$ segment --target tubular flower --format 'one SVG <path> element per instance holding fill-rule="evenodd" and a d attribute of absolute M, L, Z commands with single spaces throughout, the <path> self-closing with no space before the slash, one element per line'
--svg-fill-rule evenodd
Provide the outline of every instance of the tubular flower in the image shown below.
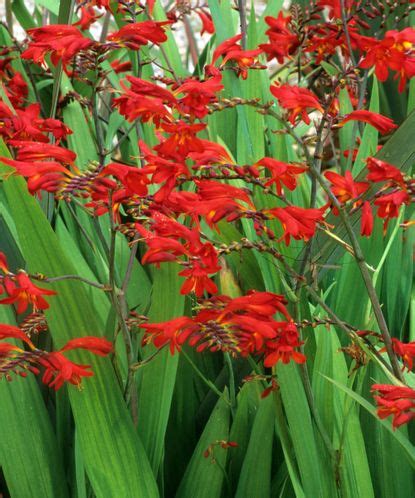
<path fill-rule="evenodd" d="M 199 152 L 203 151 L 203 142 L 195 135 L 206 128 L 206 124 L 201 123 L 193 124 L 189 124 L 183 121 L 177 121 L 173 123 L 162 123 L 161 128 L 170 136 L 153 148 L 160 154 L 160 156 L 170 159 L 181 160 L 185 159 L 190 152 Z"/>
<path fill-rule="evenodd" d="M 121 96 L 114 99 L 113 105 L 118 108 L 121 115 L 125 116 L 127 120 L 131 122 L 139 118 L 144 122 L 152 121 L 159 128 L 161 121 L 173 121 L 172 113 L 167 109 L 166 105 L 173 107 L 176 105 L 176 100 L 170 92 L 162 87 L 133 76 L 127 76 L 127 81 L 131 84 L 130 89 L 126 87 L 124 82 L 120 82 L 123 90 Z"/>
<path fill-rule="evenodd" d="M 400 170 L 394 166 L 386 162 L 379 159 L 373 157 L 369 157 L 366 162 L 369 173 L 367 176 L 367 179 L 373 182 L 377 182 L 392 181 L 392 182 L 402 186 L 404 185 L 404 179 L 402 174 Z"/>
<path fill-rule="evenodd" d="M 282 85 L 277 84 L 270 87 L 271 92 L 278 101 L 280 106 L 290 111 L 288 119 L 293 126 L 297 117 L 301 115 L 301 119 L 307 124 L 310 124 L 310 119 L 307 113 L 311 110 L 317 110 L 324 113 L 324 111 L 316 95 L 308 89 L 286 84 Z"/>
<path fill-rule="evenodd" d="M 292 237 L 297 240 L 301 240 L 308 241 L 315 234 L 317 223 L 320 223 L 324 221 L 324 209 L 308 209 L 292 206 L 285 207 L 280 207 L 262 211 L 271 218 L 277 218 L 281 223 L 283 227 L 283 235 L 279 240 L 284 239 L 287 246 L 290 244 L 290 238 Z"/>
<path fill-rule="evenodd" d="M 262 51 L 261 49 L 251 50 L 242 50 L 241 46 L 238 42 L 242 39 L 242 35 L 236 35 L 220 44 L 215 50 L 213 54 L 212 63 L 213 64 L 217 61 L 219 57 L 223 57 L 220 67 L 222 68 L 229 61 L 237 63 L 237 76 L 241 75 L 243 79 L 246 79 L 248 74 L 247 70 L 252 67 L 258 64 L 257 58 Z M 263 69 L 263 66 L 259 67 Z"/>
<path fill-rule="evenodd" d="M 84 32 L 84 30 L 88 30 L 92 24 L 96 22 L 101 16 L 102 18 L 102 14 L 96 14 L 92 6 L 84 6 L 80 8 L 81 14 L 80 20 L 73 24 L 75 26 L 79 26 Z"/>
<path fill-rule="evenodd" d="M 374 398 L 377 404 L 377 414 L 379 418 L 384 419 L 390 416 L 393 416 L 392 427 L 395 429 L 400 426 L 407 423 L 415 417 L 415 391 L 408 387 L 380 384 L 376 384 L 372 386 L 371 391 L 375 394 Z"/>
<path fill-rule="evenodd" d="M 107 38 L 109 41 L 134 50 L 138 50 L 142 46 L 150 42 L 158 45 L 168 40 L 165 31 L 165 27 L 173 23 L 170 21 L 157 22 L 149 20 L 148 21 L 138 22 L 125 25 L 119 30 L 110 34 Z"/>
<path fill-rule="evenodd" d="M 305 357 L 295 349 L 302 345 L 298 333 L 284 305 L 286 301 L 282 296 L 266 292 L 259 292 L 251 291 L 248 295 L 233 299 L 226 296 L 216 296 L 203 301 L 200 310 L 194 318 L 181 317 L 163 323 L 140 325 L 146 330 L 143 340 L 145 344 L 152 340 L 158 348 L 170 343 L 170 350 L 172 354 L 186 342 L 200 352 L 206 350 L 227 352 L 244 356 L 251 354 L 266 354 L 266 366 L 272 366 L 280 360 L 287 364 L 291 359 L 297 362 L 305 362 Z M 275 321 L 273 316 L 277 312 L 281 312 L 290 321 L 286 322 Z"/>
<path fill-rule="evenodd" d="M 397 128 L 397 126 L 392 119 L 388 118 L 377 113 L 365 110 L 358 110 L 352 112 L 345 117 L 341 122 L 337 124 L 337 127 L 341 127 L 345 125 L 348 121 L 359 121 L 364 122 L 369 124 L 375 128 L 383 135 L 388 133 Z"/>
<path fill-rule="evenodd" d="M 386 231 L 389 220 L 392 218 L 398 217 L 400 207 L 404 204 L 409 204 L 409 196 L 407 192 L 403 191 L 398 191 L 389 194 L 385 194 L 376 199 L 374 203 L 378 208 L 377 212 L 377 216 L 385 219 L 384 224 L 384 231 Z"/>
<path fill-rule="evenodd" d="M 16 327 L 0 323 L 0 340 L 9 339 L 19 339 L 28 345 L 29 351 L 8 343 L 0 343 L 0 376 L 5 375 L 10 380 L 10 374 L 14 373 L 25 376 L 28 370 L 37 375 L 41 366 L 45 370 L 41 381 L 57 390 L 66 382 L 76 385 L 80 387 L 83 377 L 89 377 L 93 375 L 90 365 L 81 365 L 73 362 L 66 358 L 63 353 L 70 350 L 83 349 L 100 356 L 107 356 L 112 350 L 112 343 L 103 338 L 89 336 L 70 340 L 59 351 L 51 352 L 39 350 L 22 330 Z"/>
<path fill-rule="evenodd" d="M 366 192 L 369 187 L 369 183 L 365 182 L 357 182 L 354 180 L 350 171 L 346 171 L 344 176 L 338 174 L 334 172 L 329 171 L 324 173 L 324 175 L 330 182 L 332 184 L 331 189 L 332 192 L 336 197 L 339 202 L 343 204 L 350 200 L 356 199 L 365 192 Z"/>
<path fill-rule="evenodd" d="M 395 338 L 392 338 L 392 343 L 394 352 L 402 358 L 403 364 L 403 369 L 407 368 L 408 372 L 412 370 L 414 365 L 415 351 L 415 341 L 407 343 L 404 343 Z M 386 348 L 384 348 L 380 351 L 382 352 L 386 351 Z"/>
<path fill-rule="evenodd" d="M 221 82 L 222 78 L 221 74 L 219 72 L 217 75 L 204 81 L 199 81 L 192 79 L 187 80 L 175 90 L 175 95 L 183 94 L 184 96 L 178 99 L 178 110 L 183 114 L 188 114 L 193 118 L 203 119 L 209 112 L 207 105 L 217 100 L 216 94 L 224 88 Z"/>
<path fill-rule="evenodd" d="M 283 188 L 283 184 L 288 190 L 293 191 L 297 185 L 297 176 L 307 171 L 307 167 L 302 165 L 285 163 L 268 157 L 265 157 L 255 163 L 254 168 L 262 167 L 270 173 L 270 178 L 265 178 L 266 182 L 264 184 L 265 186 L 276 185 L 277 194 L 281 196 Z"/>
<path fill-rule="evenodd" d="M 265 32 L 269 39 L 269 43 L 259 45 L 259 47 L 266 54 L 268 62 L 274 58 L 281 64 L 283 63 L 285 58 L 293 54 L 301 43 L 297 35 L 292 32 L 289 27 L 291 22 L 291 16 L 284 17 L 284 16 L 281 10 L 278 16 L 279 17 L 275 18 L 269 16 L 265 17 L 265 21 L 270 28 Z"/>
<path fill-rule="evenodd" d="M 369 202 L 365 201 L 362 206 L 361 215 L 361 235 L 369 237 L 373 231 L 374 221 L 372 210 Z"/>
<path fill-rule="evenodd" d="M 4 280 L 4 288 L 9 297 L 0 300 L 0 304 L 17 304 L 17 314 L 25 313 L 30 303 L 33 307 L 33 311 L 42 310 L 49 308 L 49 305 L 43 296 L 47 296 L 56 295 L 56 292 L 47 289 L 41 288 L 32 283 L 28 275 L 23 272 L 19 272 L 16 277 L 12 277 L 6 276 Z"/>
<path fill-rule="evenodd" d="M 44 27 L 29 29 L 28 33 L 32 40 L 29 44 L 27 49 L 20 55 L 24 59 L 29 59 L 38 64 L 45 65 L 45 55 L 50 54 L 52 63 L 56 66 L 61 60 L 65 70 L 67 65 L 78 53 L 91 47 L 94 43 L 91 39 L 84 37 L 80 31 L 76 27 L 67 25 L 50 25 Z"/>
<path fill-rule="evenodd" d="M 322 7 L 327 7 L 329 12 L 329 18 L 331 19 L 335 18 L 340 20 L 342 16 L 342 7 L 341 0 L 318 0 L 317 6 Z M 344 8 L 346 9 L 346 13 L 350 13 L 351 10 L 355 1 L 356 0 L 344 0 Z"/>
<path fill-rule="evenodd" d="M 213 21 L 211 16 L 209 12 L 208 12 L 202 8 L 199 8 L 195 10 L 196 14 L 198 15 L 202 23 L 202 29 L 200 33 L 202 37 L 204 33 L 213 34 L 215 31 L 215 29 Z"/>

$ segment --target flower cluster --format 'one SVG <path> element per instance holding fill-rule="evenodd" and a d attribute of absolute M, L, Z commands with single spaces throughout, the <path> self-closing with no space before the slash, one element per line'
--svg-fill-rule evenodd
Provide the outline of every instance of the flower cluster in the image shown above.
<path fill-rule="evenodd" d="M 181 317 L 160 323 L 142 324 L 141 327 L 145 329 L 143 344 L 151 342 L 158 348 L 168 345 L 172 354 L 180 350 L 184 343 L 196 348 L 198 352 L 208 349 L 214 352 L 220 351 L 243 356 L 264 354 L 264 363 L 265 367 L 271 367 L 280 361 L 287 363 L 292 360 L 298 363 L 305 363 L 305 356 L 298 350 L 302 344 L 297 328 L 287 310 L 286 306 L 287 302 L 283 296 L 267 292 L 250 291 L 247 295 L 232 299 L 227 296 L 219 295 L 201 302 L 200 309 L 193 318 Z M 277 312 L 285 319 L 277 321 L 273 318 Z"/>

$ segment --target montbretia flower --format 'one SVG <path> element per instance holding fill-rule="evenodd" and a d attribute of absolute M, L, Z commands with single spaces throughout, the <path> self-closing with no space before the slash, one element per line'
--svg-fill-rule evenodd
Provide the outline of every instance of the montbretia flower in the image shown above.
<path fill-rule="evenodd" d="M 288 118 L 293 126 L 297 117 L 300 116 L 303 121 L 307 124 L 310 124 L 309 112 L 317 110 L 323 113 L 324 111 L 316 95 L 311 91 L 305 88 L 284 84 L 282 85 L 276 84 L 270 87 L 271 92 L 278 101 L 281 107 L 290 111 Z"/>
<path fill-rule="evenodd" d="M 328 171 L 323 174 L 330 181 L 331 185 L 330 189 L 340 203 L 343 204 L 350 200 L 355 200 L 368 190 L 369 186 L 369 182 L 357 182 L 354 180 L 350 171 L 346 171 L 344 176 L 343 176 L 331 171 Z"/>
<path fill-rule="evenodd" d="M 209 12 L 205 9 L 201 8 L 196 8 L 198 9 L 195 9 L 196 14 L 198 15 L 202 23 L 202 29 L 200 33 L 201 37 L 205 33 L 211 34 L 215 33 L 215 29 L 213 21 L 211 16 Z"/>
<path fill-rule="evenodd" d="M 117 44 L 134 50 L 138 50 L 142 46 L 146 45 L 150 42 L 158 45 L 168 40 L 164 28 L 173 23 L 170 21 L 164 21 L 158 22 L 149 20 L 146 21 L 127 24 L 119 30 L 108 35 L 107 39 L 112 42 Z"/>
<path fill-rule="evenodd" d="M 235 62 L 237 69 L 237 76 L 241 75 L 242 79 L 246 79 L 248 74 L 247 70 L 254 66 L 258 66 L 258 56 L 262 53 L 262 49 L 248 50 L 242 50 L 241 46 L 238 42 L 242 39 L 242 35 L 236 35 L 220 44 L 213 53 L 212 64 L 216 62 L 219 57 L 223 57 L 220 67 L 222 68 L 228 61 Z M 265 66 L 259 66 L 262 68 Z"/>
<path fill-rule="evenodd" d="M 395 338 L 392 338 L 392 344 L 394 352 L 402 358 L 403 364 L 403 369 L 405 368 L 410 372 L 413 368 L 414 364 L 415 352 L 415 341 L 410 342 L 408 343 L 404 343 Z M 382 352 L 386 351 L 386 348 L 384 348 L 380 351 Z"/>
<path fill-rule="evenodd" d="M 203 142 L 195 135 L 206 128 L 206 124 L 203 123 L 189 124 L 182 120 L 170 123 L 161 123 L 161 127 L 169 136 L 163 140 L 156 146 L 154 148 L 160 156 L 171 159 L 180 160 L 185 159 L 190 152 L 201 152 L 203 149 Z"/>
<path fill-rule="evenodd" d="M 377 404 L 377 414 L 379 418 L 384 419 L 390 416 L 393 416 L 392 427 L 395 429 L 400 426 L 407 423 L 415 417 L 415 390 L 409 387 L 380 384 L 372 385 L 371 391 L 374 393 L 374 398 Z"/>
<path fill-rule="evenodd" d="M 397 125 L 393 121 L 393 120 L 382 115 L 371 111 L 365 110 L 357 110 L 353 111 L 340 121 L 336 126 L 340 127 L 344 126 L 347 122 L 352 121 L 357 121 L 364 122 L 369 124 L 375 128 L 383 135 L 389 133 L 393 130 L 397 128 Z"/>
<path fill-rule="evenodd" d="M 88 336 L 69 340 L 59 351 L 49 352 L 38 349 L 24 332 L 17 327 L 4 324 L 0 324 L 0 340 L 9 339 L 15 339 L 23 341 L 28 346 L 28 351 L 9 343 L 0 343 L 0 376 L 4 375 L 10 380 L 10 374 L 15 373 L 24 376 L 30 371 L 35 374 L 39 373 L 41 367 L 44 371 L 42 382 L 58 391 L 66 381 L 80 387 L 83 377 L 89 377 L 93 375 L 90 366 L 74 363 L 63 354 L 68 351 L 78 349 L 84 349 L 100 356 L 107 356 L 113 349 L 112 343 L 103 338 Z"/>
<path fill-rule="evenodd" d="M 360 235 L 369 237 L 372 233 L 374 224 L 374 219 L 371 206 L 369 202 L 365 201 L 362 206 L 361 211 L 361 228 Z"/>
<path fill-rule="evenodd" d="M 297 187 L 297 177 L 306 171 L 307 171 L 307 167 L 299 164 L 291 164 L 276 160 L 268 157 L 264 157 L 253 166 L 256 168 L 262 167 L 270 173 L 270 178 L 265 177 L 265 186 L 276 185 L 277 195 L 282 195 L 283 185 L 289 190 L 292 191 Z"/>
<path fill-rule="evenodd" d="M 183 94 L 183 96 L 178 98 L 177 105 L 178 110 L 183 114 L 187 114 L 194 118 L 202 119 L 208 114 L 209 110 L 207 106 L 211 103 L 217 101 L 216 94 L 224 88 L 221 82 L 222 78 L 221 74 L 219 72 L 217 75 L 204 81 L 200 81 L 193 79 L 188 79 L 185 81 L 174 91 L 175 95 Z"/>
<path fill-rule="evenodd" d="M 281 222 L 283 229 L 283 234 L 280 240 L 284 239 L 287 246 L 290 244 L 290 238 L 292 237 L 297 240 L 302 240 L 307 241 L 314 236 L 318 223 L 322 223 L 324 220 L 324 209 L 307 209 L 294 206 L 288 206 L 286 207 L 280 207 L 264 210 L 263 211 L 268 217 L 277 219 Z"/>
<path fill-rule="evenodd" d="M 380 218 L 384 218 L 384 231 L 386 231 L 388 223 L 391 218 L 395 218 L 399 216 L 399 210 L 403 204 L 408 204 L 410 199 L 408 193 L 405 191 L 398 190 L 400 191 L 393 192 L 389 194 L 384 194 L 377 198 L 373 203 L 378 207 L 377 214 Z"/>
<path fill-rule="evenodd" d="M 291 16 L 285 17 L 281 11 L 276 19 L 266 15 L 265 20 L 269 27 L 269 29 L 265 32 L 269 39 L 269 43 L 259 45 L 259 48 L 266 54 L 268 62 L 274 58 L 281 64 L 283 64 L 285 58 L 293 54 L 300 45 L 300 41 L 297 35 L 290 30 Z"/>
<path fill-rule="evenodd" d="M 84 37 L 76 27 L 68 25 L 49 25 L 43 27 L 30 29 L 27 31 L 32 40 L 29 44 L 27 49 L 20 55 L 24 59 L 28 59 L 40 65 L 45 65 L 45 59 L 46 55 L 50 54 L 52 63 L 56 66 L 61 61 L 65 69 L 68 63 L 79 53 L 91 47 L 95 42 L 88 38 Z"/>
<path fill-rule="evenodd" d="M 80 8 L 81 15 L 79 21 L 78 21 L 72 25 L 77 26 L 78 26 L 84 31 L 89 29 L 91 25 L 95 23 L 101 16 L 102 18 L 102 14 L 97 14 L 92 6 L 84 6 Z"/>
<path fill-rule="evenodd" d="M 367 179 L 373 182 L 381 182 L 390 181 L 396 184 L 403 186 L 404 184 L 404 178 L 402 173 L 399 169 L 392 165 L 382 160 L 373 157 L 369 157 L 366 162 L 367 167 L 370 173 L 367 175 Z"/>
<path fill-rule="evenodd" d="M 300 338 L 297 328 L 293 322 L 275 322 L 277 323 L 276 327 L 277 335 L 276 339 L 267 342 L 264 363 L 264 367 L 271 367 L 280 361 L 285 364 L 289 363 L 292 360 L 297 363 L 305 363 L 306 359 L 305 355 L 297 350 L 303 343 Z"/>
<path fill-rule="evenodd" d="M 179 317 L 168 321 L 154 324 L 141 324 L 140 327 L 146 330 L 142 342 L 143 345 L 152 342 L 158 349 L 169 343 L 169 348 L 172 355 L 176 351 L 181 351 L 181 348 L 188 338 L 198 327 L 190 317 Z"/>
<path fill-rule="evenodd" d="M 25 272 L 20 272 L 14 277 L 6 276 L 4 279 L 4 289 L 9 296 L 0 300 L 0 304 L 16 304 L 18 314 L 24 313 L 27 309 L 29 305 L 33 306 L 33 310 L 43 310 L 49 308 L 49 305 L 43 296 L 47 296 L 56 295 L 57 292 L 36 286 Z"/>

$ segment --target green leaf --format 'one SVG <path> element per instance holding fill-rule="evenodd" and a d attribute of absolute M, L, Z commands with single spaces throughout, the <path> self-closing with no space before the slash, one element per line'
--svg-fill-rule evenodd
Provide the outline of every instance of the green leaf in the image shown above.
<path fill-rule="evenodd" d="M 232 449 L 224 449 L 216 442 L 221 441 L 227 441 L 229 432 L 230 408 L 226 392 L 223 397 L 219 399 L 200 438 L 183 478 L 175 498 L 220 498 L 222 493 L 222 487 L 225 476 L 224 472 L 228 451 L 232 451 Z M 205 452 L 211 447 L 213 453 L 205 457 Z"/>

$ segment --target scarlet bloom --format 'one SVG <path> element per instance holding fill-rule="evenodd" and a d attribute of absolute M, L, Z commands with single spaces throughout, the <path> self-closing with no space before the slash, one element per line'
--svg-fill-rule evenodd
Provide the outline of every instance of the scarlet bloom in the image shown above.
<path fill-rule="evenodd" d="M 33 41 L 29 43 L 28 48 L 20 55 L 24 59 L 29 59 L 38 64 L 45 65 L 45 55 L 50 54 L 52 63 L 56 66 L 61 60 L 64 67 L 81 51 L 90 48 L 94 43 L 91 39 L 84 37 L 80 31 L 76 27 L 68 25 L 49 25 L 44 27 L 29 29 L 27 32 Z"/>
<path fill-rule="evenodd" d="M 357 182 L 354 180 L 350 171 L 346 171 L 344 176 L 343 176 L 331 171 L 329 171 L 324 173 L 324 176 L 329 180 L 332 185 L 331 190 L 338 200 L 342 204 L 350 200 L 356 199 L 365 192 L 366 192 L 370 185 L 366 182 Z"/>
<path fill-rule="evenodd" d="M 4 288 L 9 297 L 0 300 L 0 304 L 17 304 L 17 314 L 23 313 L 28 309 L 29 304 L 33 306 L 33 310 L 43 310 L 49 308 L 49 305 L 43 296 L 55 295 L 57 292 L 38 287 L 32 283 L 28 275 L 23 272 L 19 272 L 16 277 L 6 277 L 4 280 Z"/>
<path fill-rule="evenodd" d="M 292 360 L 297 363 L 305 363 L 306 359 L 305 355 L 295 350 L 303 344 L 300 340 L 297 328 L 293 322 L 277 322 L 276 327 L 277 333 L 277 337 L 271 341 L 267 341 L 266 346 L 267 349 L 265 353 L 264 364 L 265 367 L 273 367 L 279 360 L 286 364 Z"/>
<path fill-rule="evenodd" d="M 157 22 L 149 20 L 146 21 L 128 24 L 124 26 L 119 30 L 109 35 L 108 38 L 111 42 L 115 42 L 122 46 L 124 46 L 137 51 L 141 46 L 146 45 L 149 41 L 157 45 L 167 41 L 167 36 L 164 30 L 166 26 L 167 26 L 173 23 L 170 21 Z"/>
<path fill-rule="evenodd" d="M 316 95 L 308 89 L 286 84 L 281 85 L 277 84 L 270 87 L 271 92 L 277 99 L 281 107 L 290 111 L 288 119 L 294 125 L 297 117 L 301 115 L 301 119 L 307 124 L 310 124 L 310 119 L 307 113 L 314 109 L 324 113 L 324 111 Z"/>
<path fill-rule="evenodd" d="M 254 167 L 264 167 L 270 174 L 270 178 L 266 179 L 265 186 L 273 185 L 271 184 L 275 183 L 278 195 L 281 195 L 282 191 L 283 185 L 289 190 L 291 191 L 295 189 L 297 185 L 297 176 L 308 170 L 307 167 L 302 165 L 285 163 L 268 157 L 264 157 L 255 164 Z"/>
<path fill-rule="evenodd" d="M 373 230 L 374 221 L 373 216 L 372 210 L 369 202 L 365 201 L 362 206 L 361 217 L 361 232 L 360 232 L 362 236 L 370 236 Z"/>
<path fill-rule="evenodd" d="M 216 31 L 215 30 L 214 24 L 211 16 L 209 12 L 202 8 L 199 8 L 195 10 L 195 11 L 199 17 L 202 23 L 202 29 L 200 33 L 203 36 L 204 33 L 212 34 Z"/>
<path fill-rule="evenodd" d="M 327 7 L 329 10 L 329 18 L 332 19 L 334 18 L 341 19 L 342 15 L 342 7 L 341 0 L 318 0 L 317 6 L 323 7 Z M 344 4 L 346 11 L 346 13 L 350 12 L 354 2 L 354 0 L 344 0 Z"/>
<path fill-rule="evenodd" d="M 139 326 L 145 329 L 145 334 L 142 341 L 143 345 L 153 342 L 156 347 L 159 348 L 163 347 L 165 344 L 169 344 L 169 348 L 172 355 L 176 351 L 180 351 L 182 346 L 186 341 L 192 332 L 196 330 L 197 326 L 190 317 L 179 317 L 168 321 L 155 324 L 143 324 Z"/>
<path fill-rule="evenodd" d="M 369 124 L 375 128 L 383 135 L 388 133 L 397 128 L 397 126 L 392 119 L 388 118 L 377 113 L 366 110 L 358 110 L 352 112 L 345 117 L 340 123 L 338 123 L 337 127 L 341 127 L 345 125 L 348 121 L 359 121 L 364 122 Z"/>
<path fill-rule="evenodd" d="M 185 159 L 190 152 L 201 152 L 203 149 L 203 143 L 196 135 L 197 133 L 206 128 L 206 124 L 201 123 L 193 124 L 189 124 L 183 121 L 177 121 L 173 123 L 162 123 L 161 128 L 170 135 L 169 137 L 153 148 L 163 157 L 179 160 Z"/>
<path fill-rule="evenodd" d="M 261 49 L 251 50 L 242 50 L 241 46 L 236 42 L 241 41 L 242 35 L 237 35 L 227 40 L 226 40 L 217 47 L 213 54 L 212 63 L 213 65 L 219 57 L 223 57 L 220 67 L 223 67 L 228 61 L 235 62 L 237 66 L 237 76 L 241 75 L 243 79 L 246 79 L 248 74 L 247 70 L 257 64 L 257 57 L 262 51 Z"/>
<path fill-rule="evenodd" d="M 262 211 L 271 218 L 276 218 L 281 222 L 284 232 L 280 240 L 284 239 L 287 246 L 290 244 L 290 238 L 292 237 L 297 240 L 301 240 L 308 241 L 315 234 L 317 223 L 323 222 L 324 218 L 323 209 L 308 209 L 292 206 L 288 206 L 286 207 L 280 207 Z"/>
<path fill-rule="evenodd" d="M 183 97 L 179 98 L 177 107 L 181 113 L 188 114 L 193 118 L 203 119 L 208 113 L 207 104 L 217 101 L 216 94 L 224 88 L 221 82 L 222 78 L 221 74 L 219 72 L 215 76 L 204 81 L 198 81 L 194 79 L 188 79 L 174 91 L 176 95 L 183 94 Z"/>
<path fill-rule="evenodd" d="M 64 164 L 73 164 L 76 158 L 76 154 L 73 152 L 60 146 L 41 142 L 35 142 L 19 140 L 11 140 L 7 143 L 17 149 L 16 159 L 20 161 L 30 161 L 49 160 L 53 159 Z"/>
<path fill-rule="evenodd" d="M 259 47 L 267 56 L 268 61 L 274 58 L 281 64 L 283 63 L 285 58 L 294 53 L 300 44 L 300 41 L 297 35 L 293 33 L 290 29 L 291 16 L 284 17 L 284 16 L 281 10 L 278 16 L 279 17 L 275 18 L 268 16 L 264 18 L 269 27 L 269 29 L 265 32 L 269 39 L 269 43 L 259 45 Z"/>
<path fill-rule="evenodd" d="M 74 22 L 74 26 L 80 26 L 81 30 L 88 30 L 92 24 L 96 22 L 101 16 L 102 18 L 102 14 L 96 14 L 92 6 L 84 6 L 80 8 L 81 14 L 80 20 L 75 23 Z"/>
<path fill-rule="evenodd" d="M 0 324 L 0 340 L 11 338 L 21 340 L 27 344 L 30 349 L 29 353 L 17 346 L 7 343 L 0 343 L 0 367 L 3 373 L 17 373 L 24 376 L 28 370 L 38 375 L 40 366 L 45 369 L 42 381 L 50 387 L 54 387 L 56 391 L 66 382 L 80 386 L 83 377 L 89 377 L 93 375 L 90 365 L 82 365 L 72 362 L 64 356 L 63 352 L 76 349 L 85 349 L 100 356 L 107 356 L 112 350 L 112 343 L 103 338 L 88 336 L 81 338 L 73 339 L 67 342 L 65 346 L 56 352 L 48 352 L 39 350 L 22 330 L 16 327 L 4 324 Z"/>
<path fill-rule="evenodd" d="M 139 118 L 144 122 L 153 121 L 159 128 L 161 121 L 173 121 L 171 113 L 165 105 L 176 106 L 176 100 L 172 93 L 160 86 L 133 76 L 127 76 L 127 81 L 131 84 L 130 88 L 126 87 L 125 83 L 121 81 L 121 86 L 123 90 L 121 96 L 114 99 L 113 105 L 118 107 L 121 115 L 125 116 L 127 120 L 131 122 Z"/>
<path fill-rule="evenodd" d="M 392 427 L 395 429 L 400 426 L 407 423 L 415 417 L 415 391 L 409 387 L 380 384 L 373 385 L 371 390 L 376 394 L 374 398 L 377 404 L 377 414 L 381 420 L 393 415 Z"/>
<path fill-rule="evenodd" d="M 400 185 L 404 185 L 404 179 L 402 174 L 400 170 L 394 166 L 386 162 L 379 159 L 373 157 L 369 157 L 366 162 L 369 173 L 367 176 L 367 179 L 374 182 L 382 182 L 390 180 L 395 183 Z"/>
<path fill-rule="evenodd" d="M 385 219 L 384 224 L 384 230 L 386 230 L 389 220 L 392 218 L 398 217 L 400 207 L 404 204 L 409 204 L 409 196 L 407 192 L 403 191 L 397 191 L 392 193 L 383 195 L 376 199 L 374 203 L 378 208 L 377 215 L 378 216 Z"/>

